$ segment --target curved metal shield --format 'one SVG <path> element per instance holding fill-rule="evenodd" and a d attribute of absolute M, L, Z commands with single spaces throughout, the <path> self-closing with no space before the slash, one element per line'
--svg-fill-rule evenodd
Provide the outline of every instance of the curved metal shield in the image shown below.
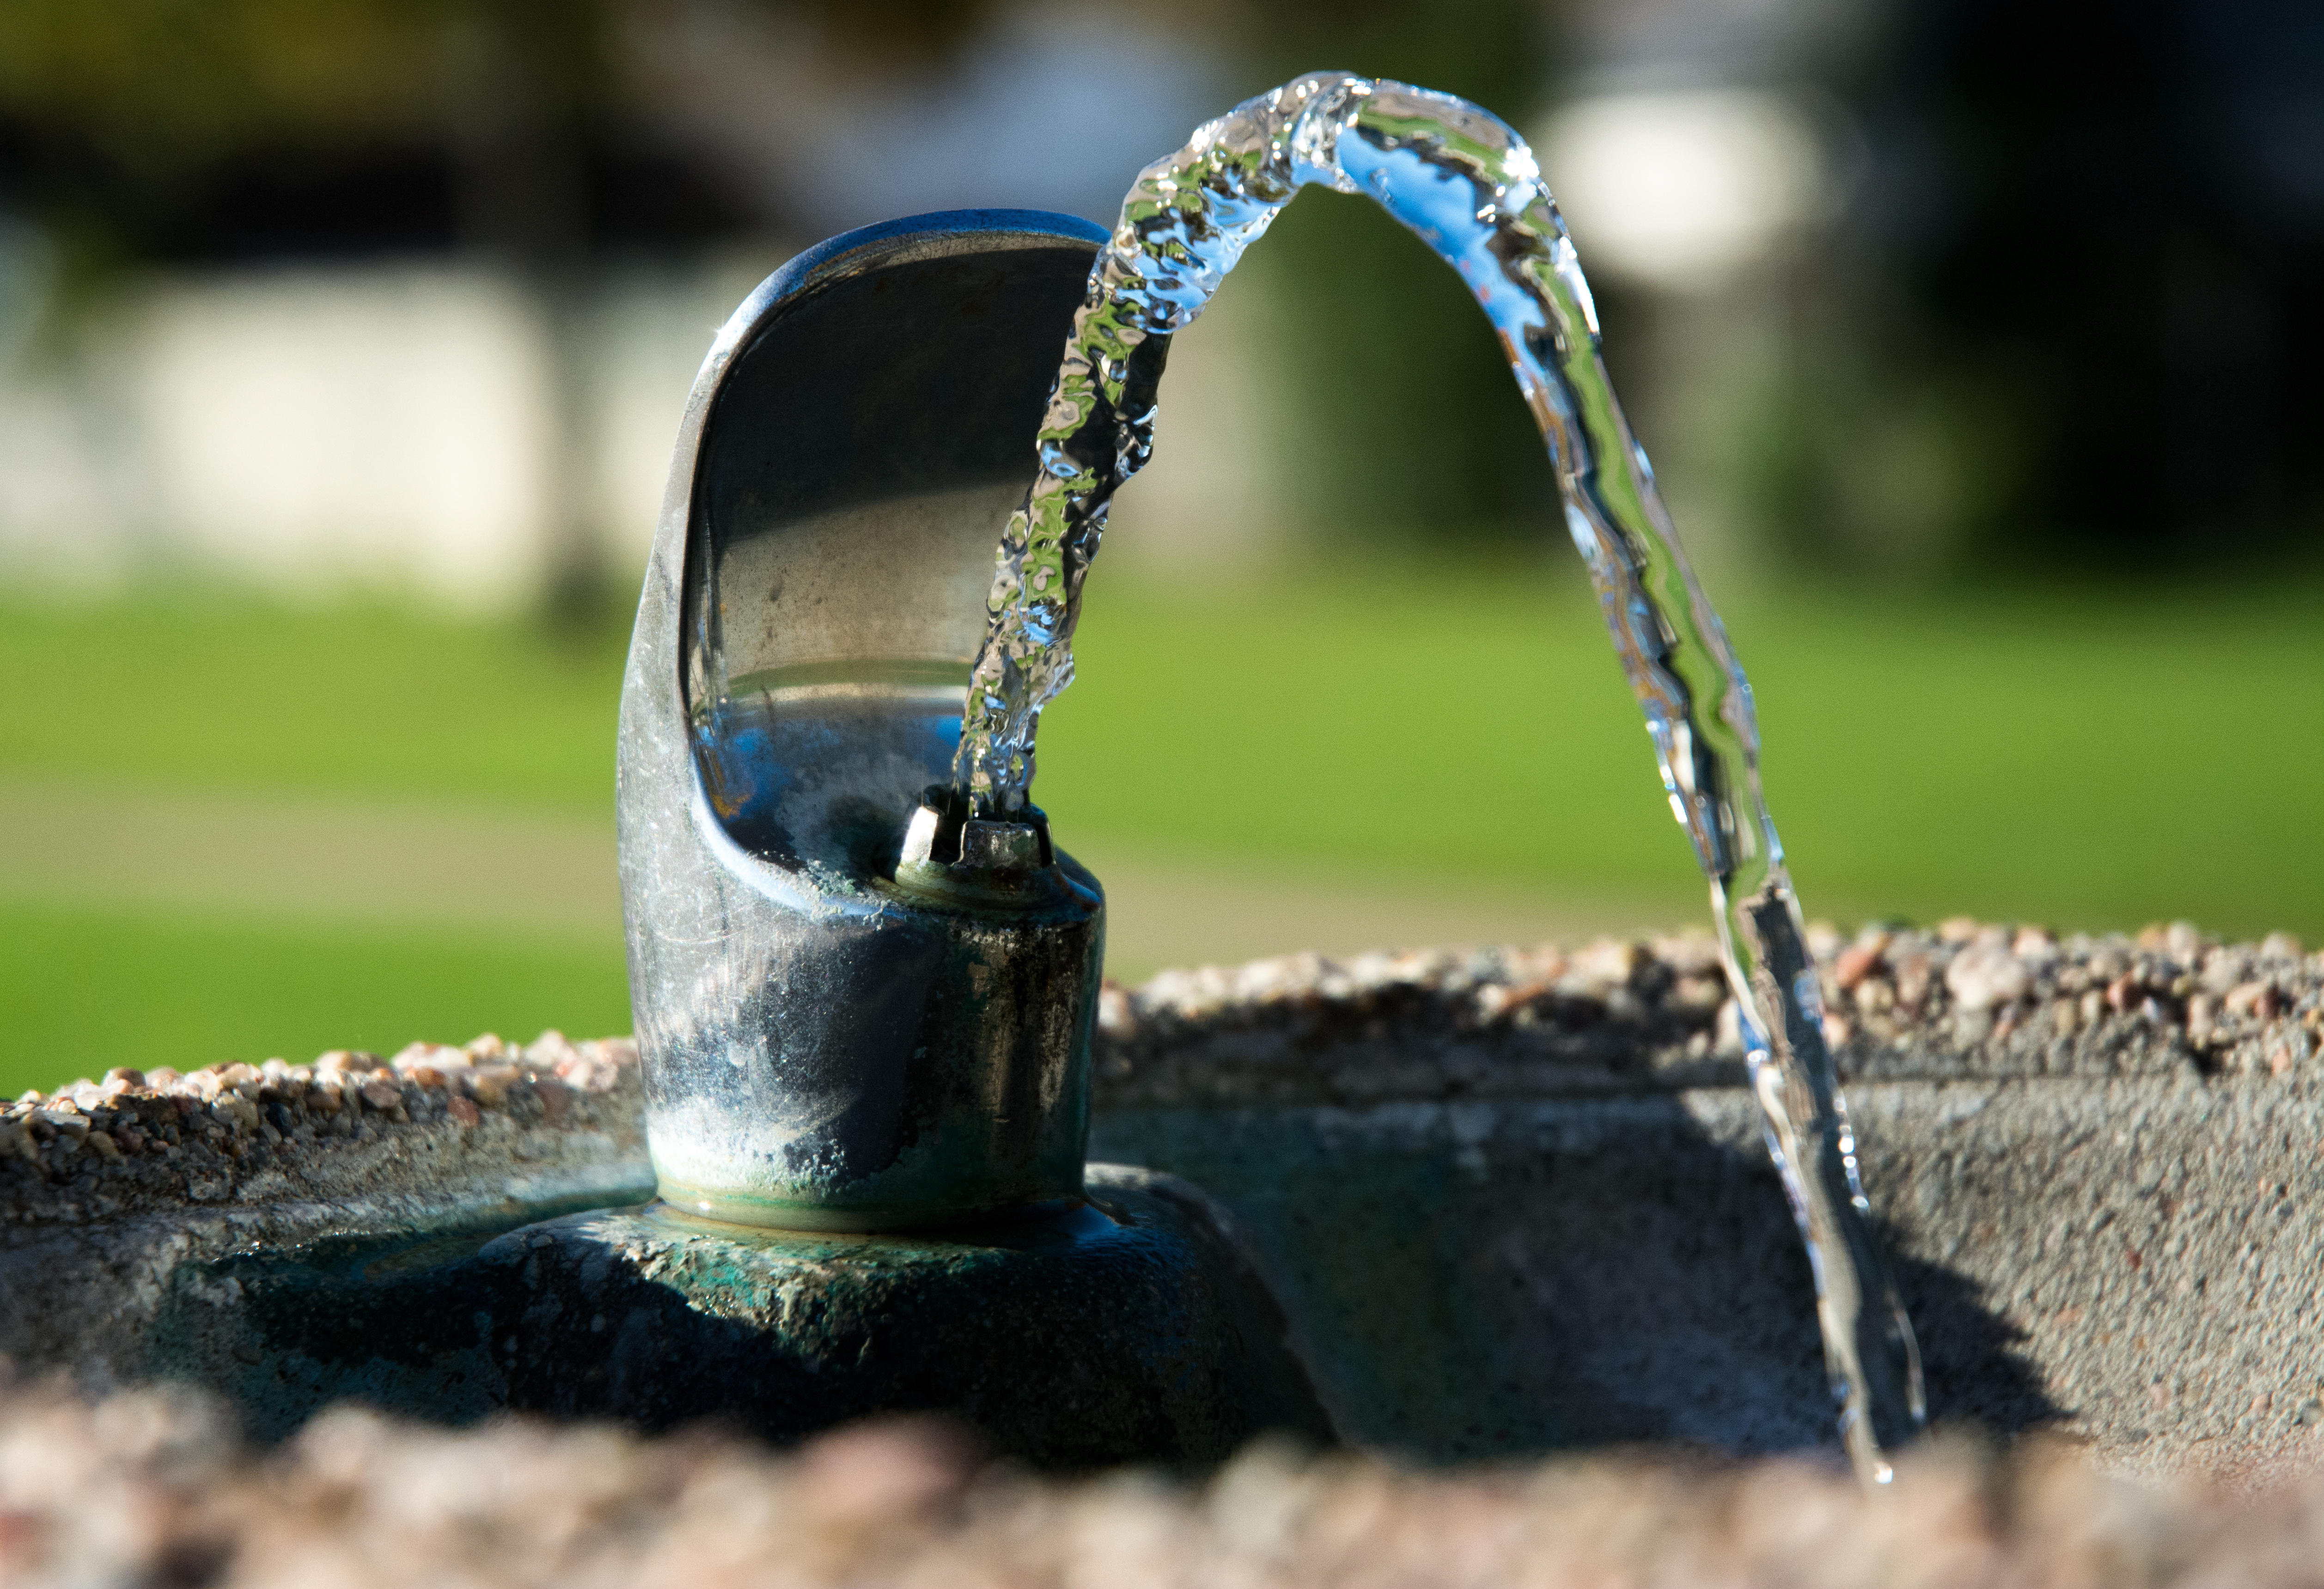
<path fill-rule="evenodd" d="M 690 396 L 643 592 L 623 689 L 617 770 L 621 863 L 634 1015 L 647 1077 L 650 1148 L 665 1199 L 715 1218 L 800 1228 L 887 1230 L 972 1221 L 1078 1197 L 1086 1134 L 1088 1057 L 1102 965 L 1103 901 L 1097 881 L 1036 832 L 983 836 L 1015 867 L 1004 888 L 898 886 L 895 869 L 925 790 L 949 778 L 970 664 L 983 636 L 996 542 L 1033 466 L 1035 431 L 1102 230 L 1069 216 L 1022 211 L 964 211 L 914 217 L 842 235 L 798 257 L 757 289 L 719 334 Z M 921 815 L 915 855 L 926 856 L 936 818 Z"/>

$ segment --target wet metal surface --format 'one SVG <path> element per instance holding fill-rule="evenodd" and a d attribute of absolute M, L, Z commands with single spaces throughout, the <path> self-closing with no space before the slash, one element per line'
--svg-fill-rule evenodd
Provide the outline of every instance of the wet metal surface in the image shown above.
<path fill-rule="evenodd" d="M 690 400 L 641 605 L 622 698 L 618 800 L 624 912 L 654 1164 L 666 1197 L 718 1218 L 783 1227 L 869 1230 L 936 1227 L 1075 1196 L 1086 1129 L 1088 1052 L 1102 950 L 1103 892 L 1066 857 L 1042 867 L 1046 888 L 1022 897 L 945 896 L 895 882 L 905 831 L 924 791 L 949 767 L 1000 519 L 1030 449 L 1052 364 L 1101 234 L 1083 221 L 1032 212 L 973 211 L 915 218 L 850 234 L 808 251 L 767 280 L 720 333 Z"/>

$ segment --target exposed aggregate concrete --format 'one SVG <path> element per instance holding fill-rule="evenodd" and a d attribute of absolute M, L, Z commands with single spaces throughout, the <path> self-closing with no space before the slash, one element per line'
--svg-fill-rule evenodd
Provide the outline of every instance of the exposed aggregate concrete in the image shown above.
<path fill-rule="evenodd" d="M 335 1050 L 309 1065 L 226 1063 L 189 1074 L 117 1068 L 45 1094 L 32 1090 L 0 1109 L 0 1225 L 73 1222 L 196 1205 L 239 1207 L 349 1193 L 375 1197 L 405 1182 L 424 1192 L 454 1167 L 443 1153 L 414 1155 L 415 1147 L 456 1144 L 475 1174 L 593 1150 L 635 1156 L 642 1144 L 635 1044 L 624 1037 L 576 1043 L 551 1031 L 521 1048 L 487 1034 L 461 1048 L 415 1042 L 388 1061 L 368 1053 Z"/>
<path fill-rule="evenodd" d="M 1709 935 L 1692 933 L 1636 941 L 1363 955 L 1342 962 L 1310 954 L 1160 974 L 1139 989 L 1108 983 L 1101 1001 L 1096 1100 L 1099 1108 L 1166 1105 L 1358 1104 L 1382 1099 L 1530 1098 L 1744 1085 L 1735 1014 Z M 487 1033 L 461 1047 L 417 1042 L 390 1059 L 338 1050 L 309 1063 L 219 1064 L 188 1075 L 123 1068 L 0 1106 L 0 1223 L 78 1219 L 150 1208 L 274 1199 L 327 1189 L 346 1146 L 461 1132 L 493 1138 L 601 1132 L 637 1149 L 641 1094 L 633 1042 L 619 1037 L 575 1043 L 552 1031 L 521 1047 Z M 2287 1076 L 2312 1064 L 2324 1042 L 2324 958 L 2282 933 L 2255 945 L 2222 944 L 2183 923 L 2094 939 L 1959 919 L 1930 931 L 1873 925 L 1849 939 L 1821 924 L 1810 930 L 1827 1001 L 1826 1028 L 1846 1080 L 1947 1079 L 2008 1076 Z"/>
<path fill-rule="evenodd" d="M 1341 963 L 1311 954 L 1160 975 L 1136 991 L 1109 987 L 1101 1004 L 1100 1106 L 1342 1104 L 1425 1098 L 1516 1098 L 1745 1085 L 1741 1042 L 1712 939 L 1698 932 L 1636 942 L 1367 955 Z M 1821 923 L 1810 930 L 1827 1005 L 1826 1029 L 1844 1079 L 1872 1081 L 2047 1076 L 2286 1076 L 2311 1064 L 2324 1035 L 2324 960 L 2282 933 L 2255 945 L 2222 945 L 2183 922 L 2127 936 L 2057 938 L 2039 927 L 1987 926 L 1961 917 L 1931 931 L 1874 925 L 1850 939 Z"/>
<path fill-rule="evenodd" d="M 27 1364 L 69 1364 L 90 1390 L 141 1382 L 152 1373 L 153 1329 L 180 1279 L 239 1251 L 286 1251 L 343 1235 L 398 1231 L 414 1235 L 540 1217 L 540 1212 L 639 1200 L 650 1188 L 636 1052 L 627 1038 L 573 1044 L 552 1032 L 520 1051 L 487 1036 L 462 1049 L 416 1043 L 387 1064 L 366 1053 L 332 1052 L 310 1066 L 223 1064 L 186 1076 L 117 1069 L 44 1095 L 28 1093 L 0 1112 L 0 1355 Z"/>
<path fill-rule="evenodd" d="M 93 1407 L 48 1388 L 0 1385 L 0 1580 L 29 1589 L 90 1585 L 326 1589 L 408 1584 L 622 1589 L 958 1585 L 1008 1589 L 1463 1585 L 1621 1589 L 1702 1584 L 2043 1589 L 2230 1584 L 2262 1589 L 2324 1584 L 2324 1482 L 2246 1494 L 2195 1481 L 2149 1486 L 2099 1476 L 2052 1447 L 2005 1457 L 1945 1445 L 1906 1456 L 1892 1493 L 1868 1498 L 1834 1465 L 1791 1461 L 1722 1464 L 1637 1456 L 1432 1474 L 1260 1445 L 1196 1487 L 1132 1471 L 1065 1481 L 980 1465 L 962 1442 L 924 1424 L 858 1425 L 784 1455 L 714 1435 L 643 1439 L 611 1429 L 511 1420 L 461 1433 L 417 1428 L 351 1409 L 324 1415 L 290 1445 L 263 1456 L 239 1447 L 216 1405 L 185 1395 L 128 1394 Z"/>

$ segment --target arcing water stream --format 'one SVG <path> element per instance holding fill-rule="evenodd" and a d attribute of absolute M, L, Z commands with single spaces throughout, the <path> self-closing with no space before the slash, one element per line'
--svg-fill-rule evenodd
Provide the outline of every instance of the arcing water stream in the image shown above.
<path fill-rule="evenodd" d="M 1562 220 L 1527 147 L 1505 123 L 1466 101 L 1394 83 L 1319 72 L 1251 100 L 1198 130 L 1186 148 L 1141 171 L 1078 311 L 1039 436 L 1038 473 L 1001 546 L 987 637 L 970 686 L 954 784 L 981 816 L 1005 818 L 1026 806 L 1040 710 L 1072 677 L 1071 644 L 1084 574 L 1114 492 L 1149 456 L 1157 389 L 1170 335 L 1197 317 L 1241 254 L 1304 185 L 1370 195 L 1462 273 L 1491 321 L 1558 469 L 1568 530 L 1587 561 L 1615 647 L 1644 712 L 1670 799 L 1706 873 L 1767 1136 L 1813 1267 L 1827 1361 L 1847 1449 L 1868 1482 L 1887 1483 L 1890 1453 L 1925 1420 L 1917 1349 L 1871 1231 L 1851 1132 L 1824 1038 L 1816 975 L 1757 770 L 1758 741 L 1751 693 L 1717 614 L 1700 590 L 1604 370 L 1592 299 Z"/>

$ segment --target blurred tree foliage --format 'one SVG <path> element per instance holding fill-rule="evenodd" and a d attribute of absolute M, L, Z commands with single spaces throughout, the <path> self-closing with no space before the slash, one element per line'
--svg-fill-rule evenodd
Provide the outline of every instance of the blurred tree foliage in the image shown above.
<path fill-rule="evenodd" d="M 1923 368 L 1923 437 L 1950 427 L 1966 485 L 1957 558 L 2019 578 L 2028 567 L 2114 578 L 2317 566 L 2324 537 L 2324 390 L 2314 378 L 2324 346 L 2324 8 L 2311 0 L 2153 0 L 2090 11 L 1999 0 L 1891 0 L 1877 39 L 1844 85 L 1871 142 L 1870 193 L 1855 228 L 1877 252 L 1871 277 L 1903 307 L 1888 321 L 1912 331 L 1922 346 L 1887 349 L 1866 382 L 1898 409 L 1897 352 Z"/>
<path fill-rule="evenodd" d="M 442 128 L 449 35 L 473 0 L 10 0 L 0 11 L 0 108 L 20 138 L 43 141 L 54 152 L 103 163 L 122 178 L 165 185 L 257 144 L 281 140 L 355 142 L 429 137 Z"/>
<path fill-rule="evenodd" d="M 616 78 L 609 24 L 616 7 L 595 0 L 10 0 L 0 7 L 0 148 L 14 169 L 0 197 L 33 210 L 73 240 L 134 255 L 152 250 L 186 213 L 209 201 L 220 175 L 254 160 L 320 166 L 378 157 L 379 152 L 426 150 L 481 182 L 458 207 L 483 220 L 487 244 L 511 190 L 536 189 L 583 134 L 586 119 Z M 520 253 L 540 252 L 521 234 L 543 228 L 521 202 L 503 230 Z M 493 169 L 513 162 L 528 166 L 522 182 L 495 182 Z"/>

